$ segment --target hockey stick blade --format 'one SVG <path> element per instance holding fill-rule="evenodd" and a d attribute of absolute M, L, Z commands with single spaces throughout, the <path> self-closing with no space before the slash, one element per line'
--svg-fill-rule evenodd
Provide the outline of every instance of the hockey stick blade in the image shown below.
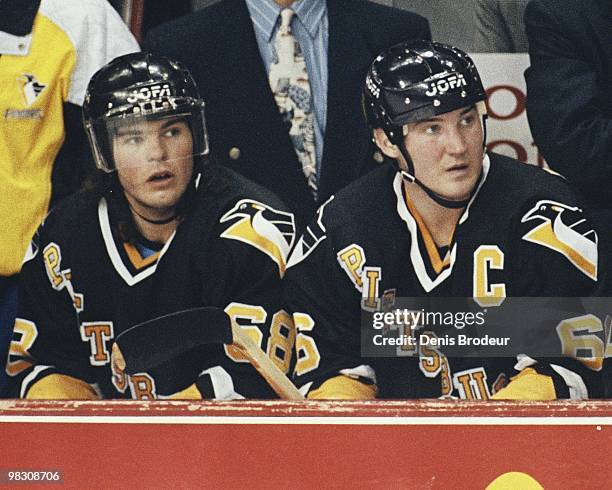
<path fill-rule="evenodd" d="M 233 340 L 230 319 L 222 309 L 215 307 L 199 307 L 176 312 L 155 318 L 133 326 L 123 332 L 117 337 L 116 341 L 126 363 L 125 372 L 130 375 L 146 371 L 172 359 L 192 349 L 205 344 L 231 344 Z"/>

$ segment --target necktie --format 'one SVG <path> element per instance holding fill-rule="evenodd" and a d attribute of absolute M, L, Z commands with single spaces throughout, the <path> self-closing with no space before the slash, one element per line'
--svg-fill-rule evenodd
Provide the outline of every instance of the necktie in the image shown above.
<path fill-rule="evenodd" d="M 317 181 L 314 136 L 314 116 L 312 108 L 310 84 L 303 54 L 290 26 L 295 12 L 290 9 L 282 9 L 281 14 L 281 24 L 277 32 L 275 42 L 275 51 L 270 68 L 269 77 L 270 86 L 283 119 L 288 128 L 291 139 L 309 187 L 316 200 L 317 192 Z"/>

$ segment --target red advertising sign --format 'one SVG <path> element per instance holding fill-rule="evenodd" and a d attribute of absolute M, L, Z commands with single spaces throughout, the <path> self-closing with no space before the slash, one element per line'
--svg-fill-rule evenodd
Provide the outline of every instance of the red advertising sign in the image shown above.
<path fill-rule="evenodd" d="M 422 401 L 404 402 L 163 402 L 44 402 L 4 401 L 0 403 L 0 431 L 3 443 L 0 482 L 21 488 L 30 484 L 55 483 L 70 488 L 373 488 L 606 488 L 612 480 L 612 402 L 572 403 L 568 402 L 540 403 Z"/>
<path fill-rule="evenodd" d="M 529 55 L 525 53 L 480 53 L 471 55 L 481 75 L 487 94 L 487 106 L 489 118 L 487 124 L 487 149 L 504 154 L 522 161 L 542 166 L 544 161 L 533 141 L 527 118 L 526 107 L 526 84 L 524 78 L 524 72 L 530 64 Z"/>

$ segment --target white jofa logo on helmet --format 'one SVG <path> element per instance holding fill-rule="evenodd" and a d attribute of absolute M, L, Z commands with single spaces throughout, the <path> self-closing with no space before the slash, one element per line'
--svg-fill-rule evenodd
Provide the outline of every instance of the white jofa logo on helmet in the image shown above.
<path fill-rule="evenodd" d="M 425 94 L 429 96 L 434 96 L 444 94 L 450 90 L 456 89 L 460 87 L 464 87 L 468 85 L 463 75 L 459 73 L 455 73 L 434 82 L 430 82 L 430 88 Z"/>
<path fill-rule="evenodd" d="M 170 85 L 166 83 L 167 84 L 149 86 L 134 90 L 130 94 L 127 99 L 127 102 L 133 104 L 137 102 L 147 101 L 163 97 L 168 97 L 172 95 L 170 88 Z"/>

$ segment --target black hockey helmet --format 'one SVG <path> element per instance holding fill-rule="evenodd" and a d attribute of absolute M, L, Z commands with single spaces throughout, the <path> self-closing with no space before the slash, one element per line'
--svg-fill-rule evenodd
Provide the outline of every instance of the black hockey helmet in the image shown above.
<path fill-rule="evenodd" d="M 194 156 L 208 154 L 209 150 L 204 111 L 204 105 L 192 76 L 183 65 L 164 57 L 144 52 L 139 52 L 124 55 L 114 59 L 94 74 L 88 85 L 83 106 L 83 114 L 84 124 L 92 147 L 97 167 L 107 172 L 112 172 L 115 168 L 112 153 L 112 137 L 117 127 L 147 120 L 178 116 L 185 117 L 191 130 Z"/>
<path fill-rule="evenodd" d="M 390 141 L 400 149 L 408 165 L 408 171 L 402 171 L 402 175 L 411 182 L 416 182 L 438 203 L 447 207 L 463 207 L 465 203 L 445 200 L 419 182 L 414 173 L 414 166 L 404 144 L 403 125 L 428 119 L 464 107 L 476 105 L 483 118 L 483 129 L 486 112 L 486 94 L 478 72 L 471 58 L 463 51 L 450 45 L 422 40 L 410 40 L 396 45 L 386 50 L 377 57 L 371 65 L 364 84 L 362 102 L 367 123 L 373 128 L 382 128 Z"/>
<path fill-rule="evenodd" d="M 373 127 L 378 127 L 390 132 L 410 122 L 416 122 L 482 102 L 486 99 L 486 94 L 476 67 L 470 57 L 458 48 L 435 42 L 416 40 L 396 45 L 379 55 L 372 64 L 367 75 L 363 95 L 363 102 L 368 124 Z"/>

